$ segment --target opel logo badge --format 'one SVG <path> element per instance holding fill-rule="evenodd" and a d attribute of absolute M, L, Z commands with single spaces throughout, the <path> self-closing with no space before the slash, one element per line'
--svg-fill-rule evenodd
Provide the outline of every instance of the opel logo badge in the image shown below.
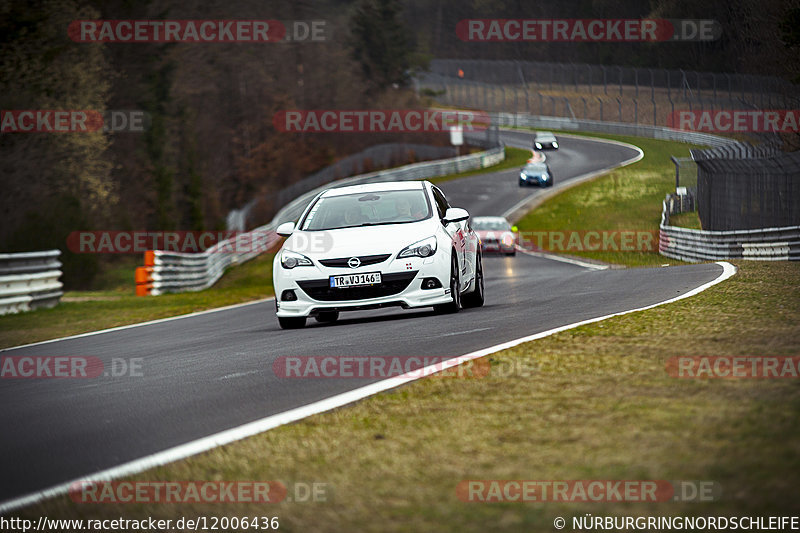
<path fill-rule="evenodd" d="M 349 267 L 354 269 L 359 267 L 361 264 L 361 260 L 357 257 L 351 257 L 348 261 L 347 263 Z"/>

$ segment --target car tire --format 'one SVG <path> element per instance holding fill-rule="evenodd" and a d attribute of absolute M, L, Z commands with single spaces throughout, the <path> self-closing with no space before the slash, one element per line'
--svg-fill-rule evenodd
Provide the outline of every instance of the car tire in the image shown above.
<path fill-rule="evenodd" d="M 332 323 L 337 321 L 339 317 L 339 311 L 327 311 L 325 312 L 320 312 L 316 317 L 315 315 L 315 320 L 320 323 Z"/>
<path fill-rule="evenodd" d="M 525 182 L 521 180 L 519 180 L 519 187 L 523 187 L 525 186 Z"/>
<path fill-rule="evenodd" d="M 516 256 L 516 250 L 512 250 L 514 251 L 504 253 L 507 256 Z"/>
<path fill-rule="evenodd" d="M 485 300 L 484 291 L 484 280 L 482 264 L 482 258 L 479 252 L 476 257 L 475 289 L 472 292 L 465 294 L 462 300 L 462 306 L 465 308 L 474 308 L 483 306 Z"/>
<path fill-rule="evenodd" d="M 306 317 L 278 317 L 279 324 L 282 329 L 300 329 L 304 327 L 306 323 Z"/>
<path fill-rule="evenodd" d="M 453 300 L 451 303 L 435 305 L 434 309 L 438 314 L 457 313 L 461 307 L 461 297 L 460 290 L 461 288 L 459 274 L 457 263 L 457 256 L 455 251 L 452 251 L 451 257 L 450 289 Z"/>

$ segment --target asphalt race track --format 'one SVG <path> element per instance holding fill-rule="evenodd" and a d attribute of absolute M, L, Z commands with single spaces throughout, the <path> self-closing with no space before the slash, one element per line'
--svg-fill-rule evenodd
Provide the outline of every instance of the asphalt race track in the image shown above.
<path fill-rule="evenodd" d="M 322 325 L 310 320 L 304 330 L 281 330 L 274 315 L 274 302 L 267 301 L 187 318 L 3 351 L 1 356 L 92 356 L 102 359 L 108 369 L 113 359 L 141 358 L 141 377 L 100 377 L 93 379 L 0 379 L 1 471 L 0 503 L 258 419 L 368 384 L 366 379 L 287 379 L 276 377 L 271 364 L 277 357 L 295 355 L 457 356 L 562 325 L 652 304 L 683 294 L 719 276 L 723 267 L 713 264 L 655 269 L 595 270 L 520 253 L 515 257 L 485 257 L 486 306 L 440 317 L 429 311 L 388 310 L 343 314 L 338 324 Z M 500 214 L 539 189 L 517 187 L 517 169 L 442 183 L 452 205 L 466 208 L 474 215 Z M 563 136 L 560 150 L 546 152 L 557 183 L 635 157 L 636 151 L 620 146 Z M 507 144 L 528 148 L 530 134 L 502 133 Z"/>

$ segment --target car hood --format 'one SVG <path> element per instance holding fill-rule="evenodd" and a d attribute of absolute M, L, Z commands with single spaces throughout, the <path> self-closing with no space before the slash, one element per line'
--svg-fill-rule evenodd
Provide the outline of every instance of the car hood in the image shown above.
<path fill-rule="evenodd" d="M 284 242 L 283 249 L 298 252 L 312 259 L 321 259 L 383 254 L 395 254 L 407 246 L 435 234 L 439 221 L 434 218 L 418 222 L 398 224 L 370 226 L 319 231 L 296 231 Z"/>

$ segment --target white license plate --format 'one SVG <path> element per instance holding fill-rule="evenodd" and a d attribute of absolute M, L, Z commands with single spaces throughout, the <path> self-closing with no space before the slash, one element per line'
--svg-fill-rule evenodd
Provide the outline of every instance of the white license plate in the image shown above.
<path fill-rule="evenodd" d="M 330 287 L 337 288 L 361 286 L 377 284 L 381 283 L 381 276 L 380 272 L 369 272 L 371 273 L 351 274 L 347 275 L 329 276 Z"/>

